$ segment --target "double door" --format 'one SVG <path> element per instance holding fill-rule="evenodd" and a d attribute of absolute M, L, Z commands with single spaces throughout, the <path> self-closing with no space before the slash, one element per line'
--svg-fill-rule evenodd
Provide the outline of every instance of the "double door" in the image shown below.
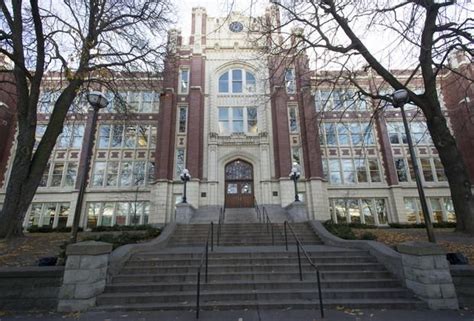
<path fill-rule="evenodd" d="M 231 208 L 247 208 L 255 206 L 254 205 L 253 181 L 247 180 L 243 180 L 241 181 L 226 181 L 226 192 L 225 197 L 226 207 Z"/>

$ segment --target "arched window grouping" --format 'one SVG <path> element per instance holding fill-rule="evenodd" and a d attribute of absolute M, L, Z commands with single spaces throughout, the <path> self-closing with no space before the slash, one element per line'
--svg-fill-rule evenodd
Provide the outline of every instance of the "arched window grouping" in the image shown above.
<path fill-rule="evenodd" d="M 218 89 L 219 93 L 254 93 L 256 90 L 256 79 L 253 73 L 250 72 L 243 69 L 230 69 L 220 76 L 219 79 Z"/>

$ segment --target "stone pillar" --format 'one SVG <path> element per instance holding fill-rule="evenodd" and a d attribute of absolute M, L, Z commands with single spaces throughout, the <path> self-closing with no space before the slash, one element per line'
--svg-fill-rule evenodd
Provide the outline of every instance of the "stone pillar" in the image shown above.
<path fill-rule="evenodd" d="M 87 241 L 74 244 L 68 246 L 66 252 L 67 258 L 62 286 L 59 295 L 58 312 L 84 311 L 96 305 L 96 297 L 104 291 L 106 283 L 107 270 L 109 258 L 109 254 L 112 250 L 112 244 L 108 243 L 92 241 Z"/>
<path fill-rule="evenodd" d="M 188 224 L 193 216 L 196 210 L 193 206 L 188 203 L 178 203 L 180 204 L 176 204 L 176 217 L 175 222 L 179 224 Z"/>
<path fill-rule="evenodd" d="M 294 202 L 289 205 L 285 207 L 286 210 L 291 221 L 292 222 L 304 222 L 308 221 L 307 211 L 306 210 L 306 206 L 304 202 Z"/>
<path fill-rule="evenodd" d="M 451 277 L 449 263 L 446 259 L 445 251 L 437 245 L 432 243 L 415 241 L 398 244 L 397 250 L 401 253 L 406 285 L 411 290 L 421 299 L 427 303 L 430 309 L 458 309 L 458 302 L 453 282 Z"/>

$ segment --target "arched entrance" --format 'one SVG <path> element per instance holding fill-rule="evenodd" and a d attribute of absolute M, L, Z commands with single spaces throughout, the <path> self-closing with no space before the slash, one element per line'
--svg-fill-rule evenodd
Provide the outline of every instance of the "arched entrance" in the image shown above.
<path fill-rule="evenodd" d="M 229 208 L 238 208 L 253 207 L 254 203 L 253 168 L 251 164 L 242 160 L 236 160 L 229 163 L 225 166 L 225 205 Z"/>

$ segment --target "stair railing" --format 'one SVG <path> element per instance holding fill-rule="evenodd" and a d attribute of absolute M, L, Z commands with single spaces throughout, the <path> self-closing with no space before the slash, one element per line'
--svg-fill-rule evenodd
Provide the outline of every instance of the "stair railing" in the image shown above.
<path fill-rule="evenodd" d="M 220 242 L 220 238 L 222 230 L 223 224 L 224 226 L 225 218 L 225 206 L 223 207 L 221 207 L 220 210 L 218 223 L 217 232 L 217 246 L 219 246 Z"/>
<path fill-rule="evenodd" d="M 214 225 L 212 221 L 209 226 L 205 247 L 201 256 L 200 264 L 197 270 L 197 282 L 196 305 L 196 319 L 199 319 L 200 305 L 200 298 L 201 276 L 201 270 L 205 262 L 205 283 L 209 282 L 208 281 L 208 272 L 209 250 L 209 242 L 211 246 L 211 253 L 214 249 Z"/>
<path fill-rule="evenodd" d="M 272 243 L 272 245 L 275 245 L 274 230 L 274 226 L 269 217 L 267 211 L 265 207 L 263 205 L 263 209 L 262 212 L 264 220 L 266 227 L 266 231 L 267 233 L 271 233 Z"/>
<path fill-rule="evenodd" d="M 289 222 L 285 220 L 284 225 L 284 233 L 285 239 L 286 251 L 288 251 L 288 243 L 287 230 L 289 230 L 293 236 L 295 240 L 297 251 L 299 270 L 300 281 L 303 281 L 303 277 L 301 261 L 301 256 L 300 251 L 302 251 L 308 262 L 316 271 L 317 279 L 318 294 L 320 307 L 321 318 L 324 318 L 324 310 L 322 294 L 321 287 L 320 272 L 319 268 L 311 259 L 307 253 L 302 243 L 297 236 Z"/>

